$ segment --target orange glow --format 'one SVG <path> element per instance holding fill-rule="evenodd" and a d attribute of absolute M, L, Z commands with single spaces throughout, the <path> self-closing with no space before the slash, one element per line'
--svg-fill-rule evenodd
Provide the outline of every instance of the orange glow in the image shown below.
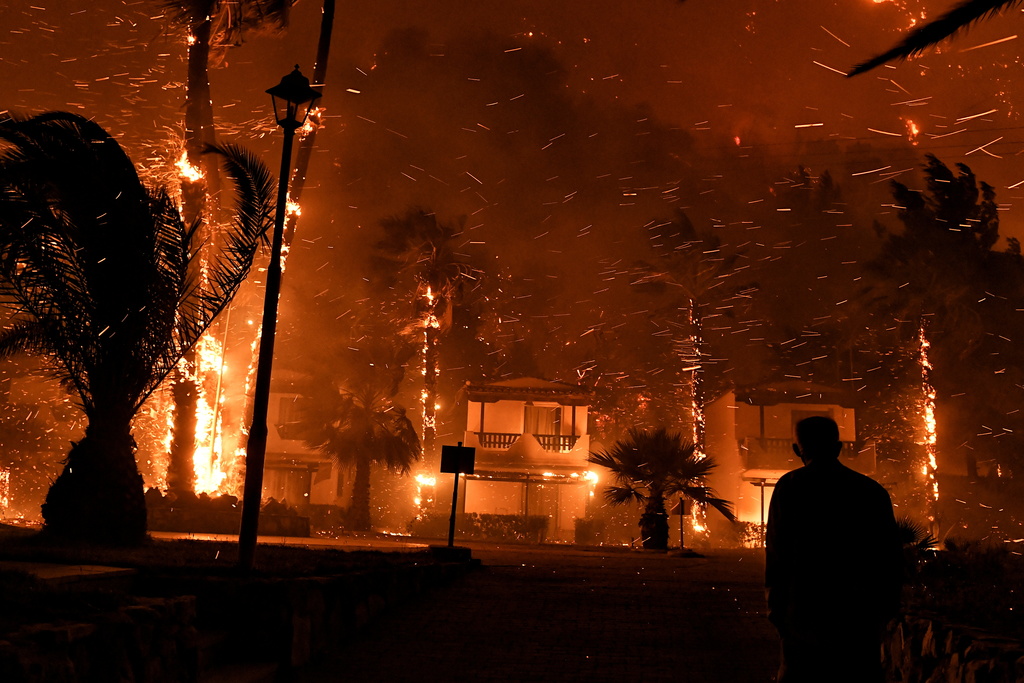
<path fill-rule="evenodd" d="M 179 171 L 179 176 L 187 182 L 197 182 L 203 178 L 202 172 L 191 164 L 188 159 L 187 152 L 183 150 L 179 158 L 175 164 Z"/>
<path fill-rule="evenodd" d="M 918 137 L 920 133 L 920 130 L 916 122 L 910 119 L 904 119 L 907 130 L 908 139 L 915 147 L 918 143 Z"/>
<path fill-rule="evenodd" d="M 421 473 L 416 475 L 414 479 L 416 483 L 416 492 L 412 502 L 419 508 L 428 505 L 434 501 L 434 493 L 437 480 L 435 476 Z"/>
<path fill-rule="evenodd" d="M 218 402 L 223 404 L 223 397 L 211 396 L 202 381 L 198 382 L 198 397 L 196 409 L 196 448 L 193 454 L 193 464 L 195 476 L 195 492 L 213 493 L 218 491 L 226 476 L 221 467 L 222 453 L 222 440 L 220 420 L 221 412 Z M 196 356 L 197 374 L 201 377 L 219 377 L 224 368 L 222 345 L 210 334 L 205 334 L 196 345 Z"/>
<path fill-rule="evenodd" d="M 286 205 L 286 215 L 300 217 L 302 213 L 300 205 L 288 198 Z"/>
<path fill-rule="evenodd" d="M 319 128 L 322 124 L 323 107 L 315 106 L 309 110 L 306 120 L 301 128 L 299 128 L 298 133 L 301 137 L 305 137 Z"/>
<path fill-rule="evenodd" d="M 6 510 L 10 504 L 10 472 L 8 469 L 0 468 L 0 512 L 6 512 Z"/>
<path fill-rule="evenodd" d="M 923 324 L 919 329 L 919 363 L 921 367 L 922 387 L 922 397 L 921 401 L 923 437 L 918 443 L 924 446 L 926 461 L 922 467 L 922 474 L 928 479 L 927 484 L 929 491 L 929 496 L 933 503 L 929 515 L 929 521 L 936 522 L 935 506 L 939 498 L 939 490 L 937 478 L 935 401 L 936 393 L 930 382 L 930 374 L 933 368 L 928 355 L 930 344 L 926 336 Z"/>

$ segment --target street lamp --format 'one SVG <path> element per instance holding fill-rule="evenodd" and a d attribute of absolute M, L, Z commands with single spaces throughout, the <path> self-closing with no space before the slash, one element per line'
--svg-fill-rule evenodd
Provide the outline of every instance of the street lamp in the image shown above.
<path fill-rule="evenodd" d="M 295 131 L 303 125 L 314 102 L 321 95 L 300 72 L 297 64 L 294 71 L 282 78 L 279 84 L 265 91 L 272 97 L 276 120 L 285 132 L 278 188 L 275 221 L 266 284 L 253 408 L 253 415 L 246 448 L 246 464 L 239 543 L 238 567 L 247 571 L 253 568 L 261 502 L 268 430 L 267 423 L 271 374 L 282 273 L 281 258 L 291 161 L 292 145 Z"/>

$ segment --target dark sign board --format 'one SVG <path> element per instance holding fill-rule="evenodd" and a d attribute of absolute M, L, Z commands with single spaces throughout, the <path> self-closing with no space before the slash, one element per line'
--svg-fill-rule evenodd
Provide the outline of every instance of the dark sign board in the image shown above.
<path fill-rule="evenodd" d="M 454 473 L 473 474 L 475 461 L 475 448 L 469 447 L 463 447 L 461 443 L 457 446 L 442 446 L 441 455 L 440 472 L 445 473 Z"/>

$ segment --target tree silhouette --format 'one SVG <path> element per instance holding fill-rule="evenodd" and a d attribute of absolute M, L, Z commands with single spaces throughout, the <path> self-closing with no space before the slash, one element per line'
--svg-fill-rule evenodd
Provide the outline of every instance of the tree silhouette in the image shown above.
<path fill-rule="evenodd" d="M 605 488 L 605 499 L 614 506 L 636 501 L 645 506 L 639 524 L 644 548 L 667 549 L 669 530 L 665 501 L 668 497 L 681 494 L 694 501 L 711 506 L 731 521 L 735 519 L 729 502 L 716 496 L 714 492 L 706 483 L 707 477 L 716 466 L 714 458 L 697 456 L 694 444 L 687 441 L 678 433 L 662 428 L 647 430 L 632 428 L 608 450 L 590 453 L 589 461 L 606 469 L 612 474 L 616 483 Z"/>
<path fill-rule="evenodd" d="M 878 403 L 892 402 L 897 416 L 884 430 L 907 432 L 903 421 L 915 413 L 907 400 L 922 381 L 920 350 L 923 334 L 930 349 L 930 381 L 936 392 L 940 467 L 951 465 L 950 458 L 958 450 L 970 456 L 1002 451 L 989 437 L 976 444 L 976 439 L 995 426 L 1008 425 L 1005 436 L 1011 440 L 1018 388 L 1011 379 L 1020 365 L 1019 354 L 1011 354 L 999 340 L 1016 338 L 1014 310 L 1022 297 L 1020 255 L 993 249 L 999 238 L 999 223 L 994 190 L 961 164 L 955 172 L 930 154 L 924 167 L 925 189 L 922 193 L 894 181 L 892 191 L 902 232 L 876 226 L 882 241 L 880 254 L 865 265 L 864 288 L 859 301 L 861 314 L 852 316 L 847 322 L 858 335 L 858 345 L 876 352 L 895 386 L 880 386 Z M 917 474 L 913 452 L 892 441 L 883 455 L 902 460 L 904 473 Z M 912 418 L 911 427 L 920 432 L 921 420 Z"/>
<path fill-rule="evenodd" d="M 6 145 L 0 163 L 0 296 L 14 308 L 13 322 L 0 333 L 0 357 L 24 351 L 47 357 L 54 375 L 77 396 L 88 422 L 84 438 L 73 446 L 42 507 L 46 532 L 76 539 L 129 544 L 143 540 L 147 527 L 141 477 L 135 463 L 131 423 L 137 410 L 221 312 L 246 277 L 261 238 L 272 220 L 273 183 L 269 172 L 252 156 L 236 147 L 217 148 L 237 189 L 236 221 L 221 250 L 209 259 L 208 278 L 201 282 L 190 278 L 190 265 L 202 250 L 195 223 L 186 226 L 175 202 L 165 191 L 145 188 L 124 151 L 99 125 L 77 115 L 57 112 L 26 119 L 13 118 L 0 122 L 0 137 Z"/>
<path fill-rule="evenodd" d="M 360 348 L 346 347 L 325 366 L 337 370 L 326 378 L 321 370 L 304 385 L 300 422 L 297 426 L 307 445 L 330 457 L 334 462 L 354 466 L 353 496 L 347 522 L 354 531 L 368 531 L 372 529 L 370 502 L 370 469 L 374 464 L 405 475 L 419 458 L 421 451 L 415 428 L 395 399 L 404 376 L 406 362 L 415 352 L 411 346 L 398 344 L 384 337 L 366 337 L 356 343 Z"/>
<path fill-rule="evenodd" d="M 709 228 L 697 229 L 684 212 L 678 211 L 675 221 L 660 224 L 651 236 L 651 245 L 655 252 L 654 258 L 634 264 L 634 274 L 631 286 L 635 291 L 659 297 L 659 303 L 651 312 L 651 316 L 668 322 L 675 370 L 670 373 L 675 393 L 680 395 L 677 404 L 663 406 L 676 415 L 690 413 L 689 424 L 693 427 L 698 447 L 702 447 L 702 400 L 700 384 L 708 354 L 704 350 L 703 320 L 708 309 L 714 306 L 721 309 L 726 302 L 734 301 L 739 288 L 730 281 L 737 271 L 741 253 L 724 246 L 720 238 Z"/>
<path fill-rule="evenodd" d="M 438 366 L 438 347 L 441 337 L 451 325 L 451 307 L 461 294 L 466 283 L 477 278 L 477 271 L 462 260 L 454 250 L 456 237 L 462 233 L 461 226 L 439 222 L 434 214 L 421 209 L 411 209 L 406 214 L 385 219 L 381 223 L 386 236 L 376 244 L 375 264 L 379 273 L 386 274 L 382 286 L 393 287 L 405 276 L 412 278 L 414 322 L 407 329 L 422 342 L 424 386 L 422 395 L 423 413 L 422 437 L 424 457 L 431 459 L 435 456 L 436 418 Z"/>

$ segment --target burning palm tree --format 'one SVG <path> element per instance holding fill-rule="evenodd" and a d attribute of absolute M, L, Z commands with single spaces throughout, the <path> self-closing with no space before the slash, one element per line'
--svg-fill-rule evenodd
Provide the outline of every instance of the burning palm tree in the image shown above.
<path fill-rule="evenodd" d="M 639 522 L 643 546 L 652 549 L 667 549 L 669 533 L 668 516 L 665 505 L 666 499 L 674 495 L 682 495 L 696 502 L 713 507 L 729 520 L 735 519 L 729 502 L 716 496 L 714 491 L 706 484 L 707 477 L 717 465 L 713 458 L 699 456 L 693 443 L 684 440 L 681 434 L 662 428 L 647 430 L 631 428 L 625 437 L 615 442 L 609 450 L 590 453 L 589 462 L 608 469 L 617 483 L 604 489 L 606 500 L 613 506 L 635 501 L 645 506 Z"/>
<path fill-rule="evenodd" d="M 701 374 L 705 357 L 702 329 L 702 309 L 736 298 L 738 289 L 727 283 L 739 269 L 736 264 L 741 257 L 740 252 L 724 249 L 719 237 L 708 229 L 698 230 L 681 210 L 677 215 L 678 221 L 657 226 L 661 229 L 651 237 L 658 258 L 636 264 L 634 278 L 630 285 L 637 290 L 663 296 L 666 303 L 655 312 L 671 320 L 685 313 L 685 321 L 680 320 L 674 327 L 684 330 L 684 334 L 673 337 L 673 347 L 682 381 L 678 384 L 686 388 L 685 411 L 690 413 L 689 428 L 698 453 L 703 452 L 703 402 L 701 394 Z"/>
<path fill-rule="evenodd" d="M 475 279 L 476 270 L 462 261 L 454 250 L 454 238 L 462 232 L 454 226 L 438 222 L 435 215 L 420 209 L 412 209 L 403 216 L 389 218 L 382 222 L 386 238 L 377 244 L 381 268 L 391 274 L 410 274 L 415 282 L 414 306 L 415 314 L 414 328 L 422 341 L 424 387 L 421 394 L 423 411 L 422 440 L 424 453 L 428 459 L 435 455 L 438 364 L 438 346 L 441 335 L 450 326 L 451 308 L 466 282 Z"/>
<path fill-rule="evenodd" d="M 185 180 L 182 184 L 183 213 L 187 222 L 202 221 L 202 229 L 207 231 L 216 218 L 217 210 L 208 197 L 207 186 L 216 180 L 215 167 L 209 167 L 203 154 L 205 149 L 216 142 L 209 78 L 209 67 L 223 64 L 227 49 L 241 44 L 246 33 L 276 31 L 286 26 L 292 0 L 157 0 L 156 4 L 165 9 L 171 21 L 187 31 L 188 49 L 184 135 L 184 150 L 178 163 Z M 194 451 L 196 444 L 196 417 L 202 377 L 197 377 L 195 352 L 190 350 L 176 376 L 172 390 L 175 407 L 167 485 L 173 490 L 192 491 L 194 487 Z M 201 263 L 196 261 L 196 271 L 201 270 Z"/>
<path fill-rule="evenodd" d="M 88 422 L 84 438 L 73 446 L 42 507 L 46 531 L 75 539 L 128 544 L 143 540 L 146 530 L 146 509 L 130 426 L 135 413 L 228 303 L 248 273 L 261 238 L 270 225 L 274 206 L 272 177 L 258 160 L 237 147 L 217 148 L 237 189 L 236 220 L 219 253 L 209 259 L 209 277 L 200 283 L 190 276 L 190 266 L 201 250 L 196 223 L 186 225 L 175 202 L 164 190 L 145 187 L 123 149 L 99 125 L 73 114 L 57 112 L 26 119 L 13 118 L 0 122 L 0 189 L 0 292 L 13 309 L 12 323 L 0 332 L 0 357 L 19 352 L 33 352 L 49 359 L 54 376 L 77 395 Z"/>

